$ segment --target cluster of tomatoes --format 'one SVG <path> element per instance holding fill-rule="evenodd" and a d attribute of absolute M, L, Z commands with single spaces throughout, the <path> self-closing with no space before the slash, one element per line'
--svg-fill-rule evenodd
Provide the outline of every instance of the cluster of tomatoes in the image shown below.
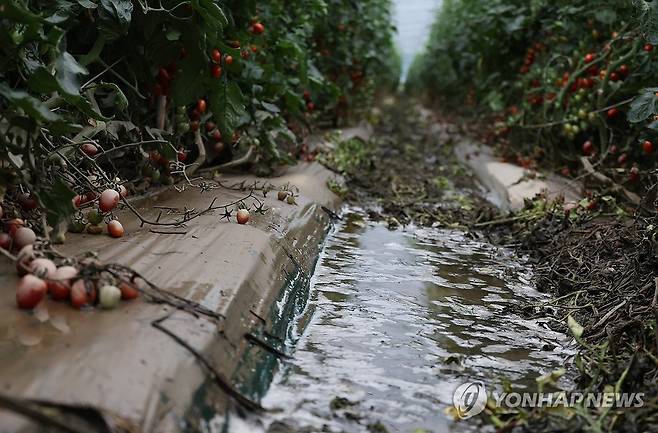
<path fill-rule="evenodd" d="M 523 75 L 528 74 L 532 65 L 534 64 L 535 60 L 537 54 L 545 50 L 545 46 L 538 42 L 532 46 L 527 49 L 524 59 L 523 64 L 519 72 Z"/>
<path fill-rule="evenodd" d="M 312 99 L 311 96 L 310 92 L 306 89 L 303 93 L 303 99 L 304 99 L 306 103 L 306 107 L 309 112 L 313 112 L 315 109 L 315 104 Z"/>
<path fill-rule="evenodd" d="M 171 62 L 171 63 L 165 66 L 161 66 L 158 70 L 156 78 L 156 82 L 153 87 L 153 95 L 157 97 L 164 95 L 164 96 L 168 96 L 170 92 L 171 84 L 175 77 L 177 73 L 177 65 L 175 62 Z M 185 57 L 187 54 L 183 47 L 181 51 L 181 57 Z"/>
<path fill-rule="evenodd" d="M 104 221 L 104 214 L 112 211 L 118 204 L 121 198 L 128 196 L 128 189 L 123 185 L 119 185 L 118 190 L 108 189 L 104 190 L 99 196 L 95 191 L 89 191 L 83 194 L 78 194 L 73 197 L 72 202 L 74 208 L 78 209 L 84 207 L 89 207 L 90 204 L 98 202 L 98 208 L 100 212 L 92 210 L 87 215 L 88 226 L 80 219 L 73 221 L 69 227 L 69 231 L 75 233 L 80 233 L 86 229 L 89 234 L 99 234 L 103 232 L 103 228 L 99 225 Z M 111 219 L 107 224 L 107 230 L 109 235 L 113 237 L 122 237 L 124 233 L 123 225 L 116 219 Z M 98 148 L 92 143 L 85 143 L 80 146 L 80 151 L 90 158 L 98 155 Z"/>
<path fill-rule="evenodd" d="M 124 281 L 116 282 L 108 277 L 102 285 L 98 285 L 88 278 L 83 278 L 81 270 L 85 267 L 84 263 L 74 266 L 67 264 L 64 259 L 59 267 L 55 262 L 36 250 L 37 235 L 31 228 L 27 227 L 25 221 L 19 218 L 13 218 L 5 221 L 4 226 L 6 232 L 0 233 L 0 247 L 9 253 L 16 252 L 16 269 L 20 279 L 17 285 L 16 294 L 16 301 L 19 308 L 30 309 L 35 307 L 49 294 L 52 299 L 58 301 L 68 301 L 76 308 L 97 303 L 97 293 L 99 302 L 103 308 L 114 308 L 120 299 L 133 300 L 139 295 L 137 281 Z M 109 209 L 107 199 L 101 194 L 104 209 Z M 0 206 L 0 220 L 4 215 L 4 211 Z"/>
<path fill-rule="evenodd" d="M 557 72 L 563 63 L 557 62 L 537 67 L 537 62 L 551 59 L 540 59 L 539 54 L 547 48 L 541 44 L 534 44 L 526 50 L 519 72 L 525 78 L 517 81 L 515 88 L 523 92 L 525 111 L 513 105 L 497 115 L 494 127 L 488 134 L 489 141 L 508 143 L 524 134 L 511 136 L 512 128 L 520 122 L 531 124 L 552 126 L 558 124 L 564 137 L 579 147 L 582 155 L 590 157 L 597 154 L 597 146 L 591 134 L 604 120 L 614 131 L 627 130 L 632 133 L 626 123 L 621 103 L 598 110 L 598 103 L 606 88 L 615 91 L 635 76 L 633 69 L 635 58 L 630 56 L 624 60 L 614 60 L 612 54 L 613 46 L 627 46 L 629 50 L 634 37 L 613 32 L 600 51 L 584 51 L 585 41 L 580 42 L 581 55 L 575 50 L 571 63 L 573 70 Z M 652 156 L 655 152 L 654 141 L 645 134 L 641 134 L 636 145 L 623 146 L 614 144 L 608 146 L 600 156 L 609 165 L 625 169 L 628 182 L 636 182 L 641 178 L 638 164 L 629 159 L 636 155 Z M 517 162 L 525 167 L 533 167 L 532 158 L 540 158 L 543 152 L 539 148 L 531 158 L 516 157 Z M 654 45 L 645 42 L 639 55 L 639 62 L 654 51 Z M 567 42 L 566 36 L 549 35 L 548 41 Z M 558 119 L 546 118 L 547 113 L 562 113 Z M 593 40 L 600 39 L 601 34 L 593 30 Z M 564 167 L 563 174 L 570 175 L 570 168 Z M 653 120 L 658 121 L 658 115 Z"/>
<path fill-rule="evenodd" d="M 83 262 L 77 265 L 67 264 L 65 260 L 58 266 L 53 260 L 39 255 L 32 244 L 23 247 L 18 253 L 16 264 L 17 273 L 21 277 L 17 284 L 16 295 L 17 307 L 24 309 L 33 309 L 38 305 L 49 295 L 52 300 L 62 302 L 68 302 L 74 307 L 80 309 L 86 306 L 100 305 L 103 309 L 111 309 L 116 307 L 120 300 L 133 300 L 139 296 L 139 282 L 135 280 L 119 280 L 107 274 L 102 278 L 90 278 L 85 270 L 90 263 Z"/>
<path fill-rule="evenodd" d="M 318 153 L 317 149 L 312 151 L 310 150 L 308 145 L 307 143 L 303 143 L 299 149 L 298 154 L 298 158 L 306 162 L 311 162 L 315 161 L 316 158 Z"/>

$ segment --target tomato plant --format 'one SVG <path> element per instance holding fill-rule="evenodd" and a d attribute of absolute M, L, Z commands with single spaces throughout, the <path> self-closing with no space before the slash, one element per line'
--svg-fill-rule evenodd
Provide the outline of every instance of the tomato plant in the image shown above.
<path fill-rule="evenodd" d="M 7 217 L 36 218 L 40 212 L 46 215 L 48 224 L 55 229 L 106 190 L 119 191 L 127 186 L 138 193 L 153 184 L 171 184 L 181 165 L 194 163 L 201 154 L 207 157 L 200 163 L 213 164 L 252 154 L 255 165 L 263 170 L 276 164 L 293 162 L 287 149 L 295 147 L 315 125 L 345 120 L 370 103 L 378 87 L 375 75 L 386 78 L 382 86 L 394 87 L 399 71 L 394 61 L 389 0 L 307 0 L 259 2 L 255 0 L 167 0 L 157 1 L 104 0 L 39 2 L 16 0 L 0 4 L 0 157 L 3 182 L 0 197 L 12 203 L 25 196 L 25 207 L 5 206 Z M 112 211 L 116 195 L 100 200 L 103 212 Z M 201 123 L 217 125 L 204 134 Z M 307 90 L 313 92 L 313 102 L 302 97 Z"/>
<path fill-rule="evenodd" d="M 433 28 L 426 54 L 416 59 L 410 71 L 408 87 L 410 91 L 427 93 L 465 113 L 491 118 L 482 137 L 498 145 L 505 157 L 520 160 L 530 158 L 555 169 L 580 167 L 579 156 L 584 155 L 600 160 L 600 166 L 621 184 L 628 178 L 627 161 L 645 170 L 653 168 L 656 162 L 652 144 L 658 133 L 658 98 L 654 80 L 658 64 L 653 48 L 658 41 L 658 2 L 635 2 L 613 1 L 602 4 L 589 0 L 579 2 L 538 0 L 527 2 L 516 0 L 496 0 L 488 2 L 463 1 L 445 1 Z"/>

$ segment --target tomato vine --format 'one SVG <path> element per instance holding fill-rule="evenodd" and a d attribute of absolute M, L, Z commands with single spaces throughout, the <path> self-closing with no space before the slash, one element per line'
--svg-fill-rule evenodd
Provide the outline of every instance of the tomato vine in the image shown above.
<path fill-rule="evenodd" d="M 387 76 L 383 86 L 395 87 L 397 75 L 388 0 L 307 0 L 258 2 L 254 0 L 55 0 L 7 0 L 0 3 L 0 196 L 12 201 L 25 194 L 35 200 L 53 228 L 76 213 L 75 198 L 92 196 L 108 188 L 141 192 L 151 184 L 171 184 L 176 176 L 188 173 L 181 165 L 194 169 L 200 164 L 247 163 L 265 171 L 274 164 L 293 162 L 291 156 L 312 127 L 346 123 L 368 105 L 378 87 L 375 77 Z M 20 208 L 4 218 L 23 216 Z"/>
<path fill-rule="evenodd" d="M 641 178 L 648 180 L 647 170 L 654 169 L 656 161 L 653 144 L 658 141 L 658 90 L 655 86 L 655 75 L 658 65 L 654 45 L 658 43 L 658 2 L 632 1 L 613 1 L 603 4 L 589 0 L 579 2 L 535 0 L 531 1 L 501 0 L 482 2 L 452 0 L 445 2 L 434 25 L 426 53 L 415 61 L 411 69 L 408 87 L 411 91 L 428 93 L 454 107 L 463 107 L 466 99 L 468 112 L 489 117 L 493 120 L 483 135 L 500 146 L 503 155 L 526 167 L 542 164 L 568 175 L 582 169 L 580 156 L 588 156 L 615 181 L 632 189 L 640 189 L 638 170 L 645 173 Z"/>

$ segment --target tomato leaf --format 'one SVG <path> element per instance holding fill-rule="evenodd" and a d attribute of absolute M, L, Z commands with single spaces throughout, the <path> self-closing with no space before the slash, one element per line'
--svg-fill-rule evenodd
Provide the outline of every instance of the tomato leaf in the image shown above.
<path fill-rule="evenodd" d="M 75 195 L 61 179 L 55 179 L 50 187 L 41 191 L 37 192 L 38 200 L 43 204 L 43 208 L 47 210 L 47 221 L 51 226 L 55 226 L 59 222 L 71 215 L 75 212 L 72 201 Z"/>
<path fill-rule="evenodd" d="M 8 101 L 10 105 L 12 105 L 21 109 L 29 116 L 45 122 L 52 122 L 58 120 L 60 117 L 49 109 L 41 101 L 25 92 L 20 90 L 14 90 L 10 88 L 4 83 L 0 83 L 0 95 Z"/>
<path fill-rule="evenodd" d="M 642 94 L 635 98 L 631 104 L 630 109 L 627 116 L 630 123 L 637 123 L 645 121 L 651 116 L 656 114 L 656 97 L 653 89 L 644 89 Z"/>
<path fill-rule="evenodd" d="M 207 25 L 219 32 L 226 26 L 228 25 L 228 20 L 222 9 L 212 0 L 192 0 L 191 4 L 193 9 L 197 11 L 202 17 Z"/>
<path fill-rule="evenodd" d="M 224 79 L 212 94 L 210 100 L 210 107 L 213 111 L 214 118 L 221 131 L 224 136 L 229 136 L 233 133 L 235 129 L 240 123 L 241 117 L 245 115 L 246 111 L 244 97 L 238 84 L 234 82 L 229 82 Z"/>
<path fill-rule="evenodd" d="M 131 0 L 101 0 L 101 7 L 98 12 L 102 24 L 99 28 L 108 39 L 114 39 L 127 34 L 128 32 L 132 16 L 133 6 Z"/>

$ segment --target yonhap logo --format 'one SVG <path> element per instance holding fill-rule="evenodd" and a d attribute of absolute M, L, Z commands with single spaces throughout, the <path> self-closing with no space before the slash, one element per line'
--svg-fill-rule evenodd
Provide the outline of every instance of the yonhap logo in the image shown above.
<path fill-rule="evenodd" d="M 468 419 L 481 413 L 487 405 L 487 396 L 485 387 L 483 383 L 478 381 L 479 382 L 471 382 L 460 385 L 455 391 L 453 395 L 453 404 L 457 412 L 457 417 L 460 419 Z"/>

